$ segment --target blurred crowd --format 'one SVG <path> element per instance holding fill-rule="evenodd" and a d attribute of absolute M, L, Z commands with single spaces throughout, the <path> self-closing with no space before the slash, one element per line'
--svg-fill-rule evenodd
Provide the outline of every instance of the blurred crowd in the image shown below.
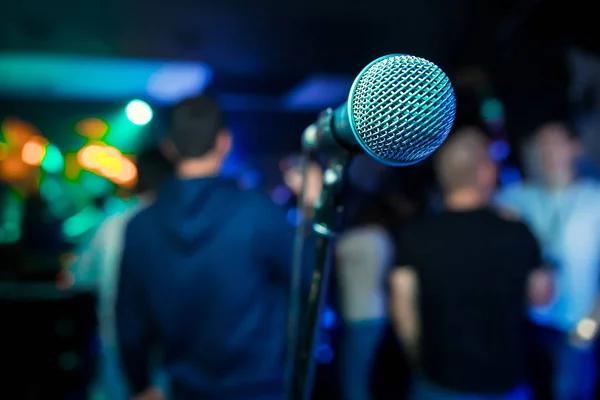
<path fill-rule="evenodd" d="M 595 398 L 598 356 L 595 345 L 600 321 L 600 183 L 580 177 L 575 166 L 583 151 L 576 130 L 566 121 L 547 121 L 539 125 L 532 137 L 537 174 L 521 183 L 497 190 L 498 166 L 489 154 L 489 139 L 481 129 L 471 126 L 457 127 L 434 157 L 434 170 L 442 196 L 442 206 L 434 211 L 399 194 L 371 194 L 353 208 L 336 243 L 333 268 L 342 326 L 338 356 L 337 393 L 324 397 L 357 400 L 385 398 L 438 399 L 533 399 L 582 400 Z M 72 268 L 74 288 L 96 291 L 100 342 L 98 362 L 81 396 L 93 399 L 280 399 L 285 397 L 284 373 L 290 278 L 296 230 L 281 209 L 259 191 L 243 189 L 219 174 L 233 141 L 219 104 L 207 96 L 186 99 L 175 107 L 170 127 L 157 147 L 146 150 L 137 157 L 138 179 L 135 205 L 104 220 Z M 307 219 L 319 200 L 322 170 L 317 164 L 310 164 L 304 195 Z M 309 291 L 314 257 L 313 234 L 306 232 L 302 270 L 303 294 Z M 290 164 L 281 170 L 284 182 L 299 196 L 302 172 Z M 397 350 L 398 357 L 384 357 Z"/>

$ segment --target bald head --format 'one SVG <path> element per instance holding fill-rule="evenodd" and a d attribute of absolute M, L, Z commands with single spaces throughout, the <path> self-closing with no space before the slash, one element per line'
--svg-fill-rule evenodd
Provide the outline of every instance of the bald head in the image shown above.
<path fill-rule="evenodd" d="M 496 179 L 496 173 L 495 166 L 488 154 L 488 141 L 482 131 L 472 126 L 458 130 L 450 136 L 442 147 L 437 151 L 435 162 L 436 175 L 442 188 L 447 192 L 468 188 L 482 190 L 488 190 L 492 189 Z"/>

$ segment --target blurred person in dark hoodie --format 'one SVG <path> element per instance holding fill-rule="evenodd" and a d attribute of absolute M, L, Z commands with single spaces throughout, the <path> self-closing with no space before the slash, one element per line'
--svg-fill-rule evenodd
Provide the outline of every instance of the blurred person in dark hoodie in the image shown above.
<path fill-rule="evenodd" d="M 163 352 L 162 362 L 171 380 L 171 392 L 174 399 L 280 399 L 284 397 L 284 370 L 289 286 L 295 229 L 288 223 L 285 211 L 274 204 L 269 197 L 255 191 L 240 189 L 235 183 L 218 176 L 232 145 L 232 138 L 219 105 L 206 95 L 184 100 L 175 106 L 170 133 L 165 140 L 164 151 L 176 165 L 176 178 L 162 188 L 154 204 L 138 214 L 130 223 L 126 232 L 117 306 L 117 324 L 123 363 L 134 393 L 141 399 L 161 398 L 160 391 L 151 387 L 149 372 L 149 352 L 156 346 Z M 320 190 L 320 170 L 310 176 L 310 189 L 305 201 L 313 205 Z M 304 275 L 308 284 L 311 268 L 307 264 Z M 295 175 L 287 178 L 297 188 Z M 304 260 L 313 261 L 308 253 Z"/>

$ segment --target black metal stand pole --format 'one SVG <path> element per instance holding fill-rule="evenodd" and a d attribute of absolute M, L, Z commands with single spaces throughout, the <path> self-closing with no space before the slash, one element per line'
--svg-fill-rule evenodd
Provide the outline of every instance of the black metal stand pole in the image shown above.
<path fill-rule="evenodd" d="M 326 294 L 331 266 L 329 262 L 330 246 L 341 211 L 341 202 L 339 197 L 344 169 L 348 159 L 348 155 L 341 155 L 337 157 L 332 157 L 323 176 L 323 187 L 319 203 L 315 206 L 314 225 L 314 231 L 318 235 L 316 247 L 316 262 L 314 268 L 313 277 L 308 299 L 303 327 L 305 328 L 300 337 L 300 342 L 296 372 L 296 387 L 292 395 L 293 400 L 309 400 L 312 393 L 315 364 L 314 359 L 315 346 L 318 340 L 320 328 L 320 317 Z"/>

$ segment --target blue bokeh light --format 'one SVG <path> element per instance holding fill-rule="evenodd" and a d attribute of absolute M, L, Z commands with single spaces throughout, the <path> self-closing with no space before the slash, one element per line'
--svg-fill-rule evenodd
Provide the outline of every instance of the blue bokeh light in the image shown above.
<path fill-rule="evenodd" d="M 334 355 L 333 350 L 331 346 L 327 344 L 322 344 L 317 347 L 315 354 L 315 358 L 318 363 L 323 364 L 328 364 L 332 362 L 334 357 Z"/>
<path fill-rule="evenodd" d="M 498 140 L 491 143 L 488 150 L 491 158 L 495 161 L 501 162 L 507 159 L 510 153 L 510 147 L 508 143 L 502 140 Z"/>
<path fill-rule="evenodd" d="M 293 207 L 295 208 L 290 208 L 287 213 L 287 219 L 290 224 L 294 226 L 298 226 L 302 220 L 302 215 L 301 211 L 297 208 Z"/>
<path fill-rule="evenodd" d="M 335 313 L 330 307 L 326 306 L 322 313 L 321 318 L 321 326 L 325 329 L 331 329 L 335 326 L 337 318 Z"/>
<path fill-rule="evenodd" d="M 277 204 L 279 205 L 283 205 L 289 202 L 291 198 L 292 194 L 288 187 L 284 185 L 278 185 L 273 191 L 271 196 L 273 201 Z"/>
<path fill-rule="evenodd" d="M 199 63 L 170 63 L 162 66 L 149 77 L 147 84 L 147 93 L 155 100 L 163 102 L 175 102 L 189 96 L 200 94 L 212 78 L 212 71 L 207 65 Z"/>
<path fill-rule="evenodd" d="M 522 181 L 522 177 L 520 172 L 517 167 L 511 166 L 504 166 L 500 171 L 499 177 L 501 186 L 508 186 L 520 183 Z"/>

